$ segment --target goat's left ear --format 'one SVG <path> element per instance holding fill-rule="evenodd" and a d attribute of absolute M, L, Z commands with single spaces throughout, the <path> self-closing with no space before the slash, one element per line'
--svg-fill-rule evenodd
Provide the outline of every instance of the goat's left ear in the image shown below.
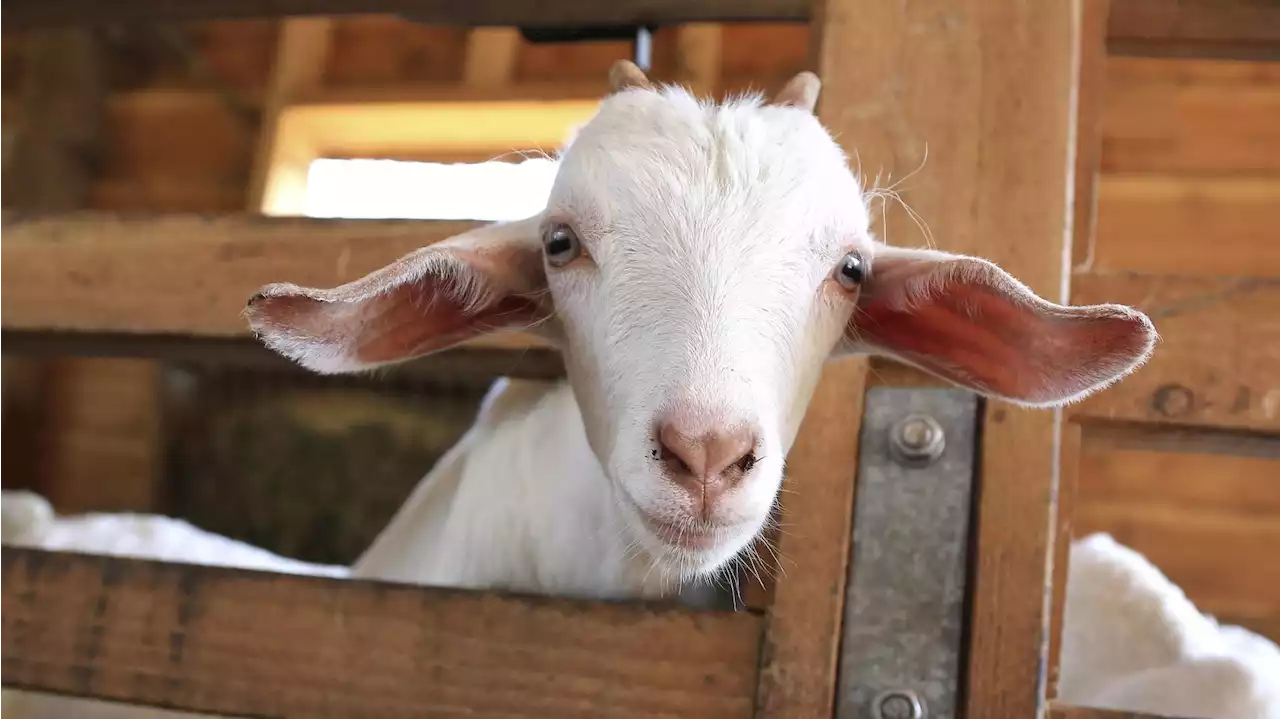
<path fill-rule="evenodd" d="M 1147 361 L 1158 337 L 1151 321 L 1142 313 L 1123 305 L 1063 306 L 1046 301 L 996 265 L 981 259 L 925 250 L 908 250 L 877 245 L 846 334 L 844 349 L 889 355 L 951 382 L 989 396 L 1031 406 L 1057 406 L 1077 400 L 1120 379 Z"/>
<path fill-rule="evenodd" d="M 792 78 L 773 98 L 770 102 L 771 105 L 797 107 L 813 114 L 821 89 L 821 81 L 813 72 L 803 71 Z"/>
<path fill-rule="evenodd" d="M 529 327 L 551 316 L 539 236 L 541 215 L 522 221 L 490 224 L 423 248 L 357 280 L 332 289 L 309 288 L 283 283 L 268 285 L 250 299 L 245 312 L 252 330 L 266 346 L 316 372 L 326 374 L 353 372 L 404 361 L 436 352 L 494 330 Z"/>

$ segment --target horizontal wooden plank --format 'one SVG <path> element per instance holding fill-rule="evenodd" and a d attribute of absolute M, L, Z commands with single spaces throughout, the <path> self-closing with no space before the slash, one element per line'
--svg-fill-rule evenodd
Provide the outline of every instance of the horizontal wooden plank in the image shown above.
<path fill-rule="evenodd" d="M 265 283 L 284 281 L 313 286 L 332 286 L 357 278 L 417 248 L 465 231 L 478 223 L 452 222 L 287 219 L 240 215 L 209 217 L 179 215 L 129 219 L 106 214 L 87 213 L 58 218 L 23 218 L 5 215 L 0 273 L 0 301 L 4 308 L 2 320 L 5 330 L 91 332 L 95 333 L 245 337 L 250 334 L 241 313 L 248 298 Z M 514 333 L 494 335 L 471 346 L 521 349 L 542 345 L 535 339 Z"/>
<path fill-rule="evenodd" d="M 1181 719 L 1176 717 L 1165 715 L 1160 716 L 1134 712 L 1083 707 L 1055 705 L 1050 707 L 1048 714 L 1048 719 Z"/>
<path fill-rule="evenodd" d="M 1280 172 L 1280 63 L 1227 63 L 1204 60 L 1147 60 L 1144 65 L 1129 58 L 1113 58 L 1109 61 L 1102 115 L 1102 173 L 1252 174 Z"/>
<path fill-rule="evenodd" d="M 443 3 L 420 0 L 231 0 L 115 0 L 107 6 L 93 0 L 8 0 L 5 7 L 10 30 L 51 26 L 193 22 L 216 19 L 261 18 L 314 15 L 337 16 L 383 14 L 400 15 L 428 25 L 545 27 L 654 24 L 669 25 L 692 22 L 775 21 L 808 21 L 811 9 L 810 0 L 623 0 L 606 3 L 578 0 L 530 3 L 517 0 L 475 0 L 465 3 Z M 1107 28 L 1110 43 L 1121 52 L 1143 54 L 1162 53 L 1217 55 L 1274 53 L 1280 34 L 1280 7 L 1255 0 L 1114 0 Z"/>
<path fill-rule="evenodd" d="M 1109 44 L 1112 52 L 1140 54 L 1168 54 L 1184 56 L 1248 56 L 1275 57 L 1280 46 L 1280 6 L 1266 0 L 1244 0 L 1224 2 L 1217 0 L 1115 0 L 1111 5 L 1108 27 Z"/>
<path fill-rule="evenodd" d="M 454 715 L 520 717 L 750 717 L 753 710 L 762 617 L 754 612 L 698 612 L 655 604 L 606 604 L 304 577 L 4 547 L 3 552 L 3 685 L 214 713 L 313 717 Z"/>
<path fill-rule="evenodd" d="M 3 330 L 0 335 L 5 355 L 46 358 L 89 357 L 147 358 L 198 366 L 237 367 L 263 372 L 313 375 L 249 337 L 211 337 L 125 333 L 48 332 L 17 330 Z M 499 347 L 472 346 L 437 353 L 366 376 L 373 381 L 438 382 L 442 376 L 455 381 L 482 381 L 498 376 L 548 380 L 562 378 L 565 373 L 563 358 L 553 349 L 531 348 L 515 352 Z"/>
<path fill-rule="evenodd" d="M 474 0 L 465 3 L 416 0 L 186 0 L 176 3 L 169 0 L 114 0 L 108 9 L 92 0 L 8 0 L 5 7 L 10 29 L 45 26 L 116 23 L 194 22 L 211 19 L 321 15 L 397 14 L 431 25 L 543 27 L 660 24 L 707 21 L 806 20 L 809 10 L 808 0 L 626 0 L 602 3 L 591 0 L 560 0 L 531 3 L 520 0 Z"/>
<path fill-rule="evenodd" d="M 1280 618 L 1280 572 L 1268 571 L 1276 542 L 1280 536 L 1280 436 L 1227 431 L 1102 423 L 1084 425 L 1078 467 L 1078 487 L 1073 522 L 1076 536 L 1098 531 L 1106 532 L 1151 558 L 1201 609 L 1217 616 L 1254 625 Z"/>
<path fill-rule="evenodd" d="M 1275 561 L 1276 546 L 1280 546 L 1280 523 L 1275 516 L 1176 506 L 1121 502 L 1116 503 L 1090 502 L 1081 497 L 1077 502 L 1073 522 L 1075 537 L 1095 532 L 1108 532 L 1120 543 L 1135 550 L 1149 559 L 1203 611 L 1210 613 L 1254 616 L 1280 614 L 1280 562 Z"/>
<path fill-rule="evenodd" d="M 1165 274 L 1280 276 L 1280 242 L 1276 241 L 1275 227 L 1280 227 L 1280 178 L 1185 178 L 1154 176 L 1103 176 L 1100 181 L 1096 233 L 1090 266 L 1095 271 L 1129 270 Z"/>
<path fill-rule="evenodd" d="M 1117 272 L 1077 274 L 1073 279 L 1072 302 L 1079 304 L 1117 302 L 1133 305 L 1149 313 L 1162 337 L 1150 362 L 1126 380 L 1068 409 L 1074 417 L 1252 429 L 1273 432 L 1280 431 L 1280 277 L 1239 277 L 1213 278 L 1179 275 L 1155 275 Z"/>
<path fill-rule="evenodd" d="M 1270 517 L 1280 524 L 1280 436 L 1223 431 L 1140 426 L 1118 427 L 1111 423 L 1085 424 L 1079 467 L 1078 493 L 1080 502 L 1175 507 L 1220 512 L 1234 512 L 1246 517 Z"/>

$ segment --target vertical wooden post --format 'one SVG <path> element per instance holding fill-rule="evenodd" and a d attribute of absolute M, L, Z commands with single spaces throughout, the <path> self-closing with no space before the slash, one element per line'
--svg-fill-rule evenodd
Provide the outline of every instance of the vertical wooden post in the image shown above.
<path fill-rule="evenodd" d="M 780 523 L 788 529 L 778 537 L 778 554 L 786 561 L 785 575 L 776 579 L 762 651 L 756 715 L 769 719 L 830 717 L 834 710 L 838 658 L 852 529 L 852 514 L 859 439 L 869 364 L 865 358 L 852 358 L 828 364 L 788 459 L 788 484 L 791 491 L 783 494 Z M 856 65 L 843 64 L 839 52 L 824 50 L 842 44 L 867 5 L 856 0 L 824 0 L 816 3 L 813 27 L 818 46 L 816 67 L 825 84 L 818 111 L 820 120 L 846 142 L 857 136 L 843 132 L 843 112 L 860 101 L 859 84 L 854 79 Z"/>
<path fill-rule="evenodd" d="M 106 80 L 107 62 L 101 43 L 90 30 L 72 29 L 37 32 L 27 44 L 17 129 L 6 141 L 3 171 L 4 207 L 26 212 L 46 213 L 71 211 L 85 207 L 97 168 L 108 88 Z M 7 356 L 3 361 L 4 444 L 9 448 L 4 461 L 5 486 L 30 488 L 50 496 L 57 504 L 80 504 L 66 493 L 83 478 L 83 465 L 96 465 L 101 471 L 104 456 L 118 457 L 118 448 L 74 446 L 77 434 L 81 440 L 90 433 L 82 413 L 56 399 L 78 394 L 78 379 L 110 365 L 101 361 L 69 360 L 53 362 Z M 147 494 L 151 485 L 151 474 L 134 471 L 130 489 Z M 120 406 L 103 407 L 104 412 L 119 417 Z M 146 389 L 148 377 L 142 376 L 136 386 Z"/>
<path fill-rule="evenodd" d="M 331 41 L 332 21 L 326 18 L 300 18 L 281 21 L 274 64 L 267 94 L 263 104 L 260 128 L 247 201 L 249 211 L 287 215 L 302 214 L 304 203 L 306 179 L 311 155 L 304 150 L 305 140 L 279 137 L 279 116 L 301 96 L 318 88 L 322 81 Z"/>
<path fill-rule="evenodd" d="M 676 39 L 677 81 L 689 87 L 696 93 L 703 96 L 710 96 L 715 94 L 719 88 L 722 64 L 722 25 L 714 23 L 691 23 L 678 27 Z"/>
<path fill-rule="evenodd" d="M 1107 61 L 1107 24 L 1111 0 L 1083 0 L 1080 39 L 1081 56 L 1078 87 L 1077 130 L 1072 236 L 1071 268 L 1086 267 L 1090 264 L 1096 226 L 1097 191 L 1102 149 L 1102 120 Z M 1081 433 L 1079 424 L 1066 423 L 1062 431 L 1060 473 L 1052 580 L 1047 696 L 1056 697 L 1070 547 L 1072 537 L 1072 514 L 1076 503 Z"/>
<path fill-rule="evenodd" d="M 894 3 L 827 0 L 819 3 L 819 66 L 825 79 L 822 119 L 846 142 L 856 142 L 857 159 L 868 182 L 892 187 L 930 227 L 927 234 L 897 208 L 888 211 L 888 242 L 919 247 L 931 240 L 941 249 L 987 257 L 1000 264 L 1049 300 L 1067 300 L 1081 1 L 996 3 L 979 0 L 910 0 Z M 977 521 L 966 714 L 973 717 L 1036 717 L 1044 706 L 1049 582 L 1052 571 L 1061 413 L 989 402 L 985 411 Z"/>
<path fill-rule="evenodd" d="M 465 61 L 463 69 L 463 82 L 466 86 L 474 88 L 491 88 L 509 85 L 515 76 L 521 42 L 520 31 L 516 28 L 498 27 L 500 28 L 474 28 L 468 34 Z"/>

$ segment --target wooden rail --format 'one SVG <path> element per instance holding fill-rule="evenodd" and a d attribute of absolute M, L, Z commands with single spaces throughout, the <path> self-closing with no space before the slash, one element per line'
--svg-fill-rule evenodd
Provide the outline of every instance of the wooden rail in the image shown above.
<path fill-rule="evenodd" d="M 473 228 L 478 223 L 403 221 L 344 221 L 265 218 L 251 215 L 127 218 L 89 213 L 53 218 L 4 218 L 0 292 L 4 330 L 110 333 L 120 335 L 174 335 L 223 338 L 248 338 L 250 329 L 241 314 L 248 298 L 263 284 L 282 280 L 310 286 L 332 286 L 353 280 L 409 252 Z M 477 341 L 473 346 L 523 349 L 542 345 L 534 338 L 502 333 Z"/>
<path fill-rule="evenodd" d="M 5 686 L 213 713 L 316 717 L 444 715 L 464 711 L 469 716 L 649 717 L 654 716 L 752 717 L 763 616 L 752 612 L 699 612 L 660 604 L 587 602 L 306 577 L 4 547 L 3 552 L 3 658 Z"/>
<path fill-rule="evenodd" d="M 264 17 L 333 16 L 380 13 L 402 15 L 427 24 L 474 26 L 587 26 L 749 21 L 805 21 L 811 16 L 812 0 L 618 0 L 604 3 L 587 0 L 561 0 L 533 3 L 516 0 L 473 0 L 469 2 L 432 2 L 428 0 L 273 0 L 114 0 L 106 4 L 97 0 L 6 0 L 5 15 L 11 29 L 82 25 L 177 22 Z M 1280 5 L 1254 0 L 1116 0 L 1112 3 L 1107 33 L 1115 51 L 1138 54 L 1219 55 L 1252 55 L 1275 57 L 1280 39 Z"/>
<path fill-rule="evenodd" d="M 1085 707 L 1063 706 L 1052 706 L 1048 713 L 1049 719 L 1180 719 L 1172 716 L 1161 716 L 1142 713 Z"/>

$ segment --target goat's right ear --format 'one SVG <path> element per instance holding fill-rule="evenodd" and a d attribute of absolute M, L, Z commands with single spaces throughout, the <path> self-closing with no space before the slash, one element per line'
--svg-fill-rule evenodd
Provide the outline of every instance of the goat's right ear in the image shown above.
<path fill-rule="evenodd" d="M 541 254 L 540 215 L 526 220 L 488 225 L 416 251 L 360 279 L 332 289 L 308 288 L 286 283 L 267 285 L 249 300 L 245 313 L 254 332 L 266 346 L 317 373 L 330 374 L 358 371 L 424 356 L 498 329 L 527 328 L 552 315 Z"/>
<path fill-rule="evenodd" d="M 628 60 L 618 60 L 611 67 L 608 76 L 612 94 L 633 88 L 648 90 L 653 90 L 654 86 L 645 73 L 635 64 Z"/>

